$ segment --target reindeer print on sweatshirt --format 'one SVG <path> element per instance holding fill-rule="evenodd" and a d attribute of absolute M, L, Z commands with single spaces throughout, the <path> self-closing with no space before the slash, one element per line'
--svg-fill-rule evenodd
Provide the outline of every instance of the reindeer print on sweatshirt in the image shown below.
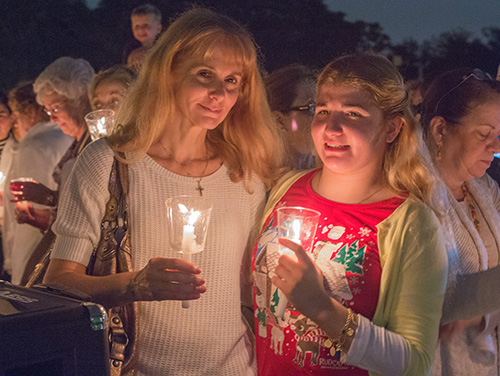
<path fill-rule="evenodd" d="M 289 302 L 284 311 L 280 309 L 286 300 L 283 293 L 270 282 L 280 256 L 276 223 L 276 209 L 285 206 L 298 206 L 316 210 L 321 213 L 319 225 L 313 245 L 312 258 L 322 271 L 324 278 L 324 286 L 331 296 L 345 306 L 366 317 L 372 319 L 377 307 L 380 283 L 381 269 L 377 240 L 377 225 L 393 213 L 405 199 L 395 198 L 373 204 L 359 205 L 342 204 L 330 201 L 316 194 L 311 187 L 311 181 L 318 169 L 299 178 L 281 198 L 277 203 L 266 221 L 254 250 L 252 264 L 254 279 L 254 308 L 258 370 L 261 375 L 368 375 L 367 371 L 341 363 L 340 353 L 336 353 L 325 332 L 311 320 L 299 312 Z"/>

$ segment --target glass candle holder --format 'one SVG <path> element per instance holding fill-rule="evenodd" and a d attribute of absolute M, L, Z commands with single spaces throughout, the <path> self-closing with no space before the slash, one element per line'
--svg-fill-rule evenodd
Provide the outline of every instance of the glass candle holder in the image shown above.
<path fill-rule="evenodd" d="M 112 131 L 114 127 L 115 123 L 115 111 L 108 109 L 102 109 L 100 110 L 93 111 L 85 115 L 85 120 L 87 124 L 89 131 L 91 137 L 94 141 L 102 137 L 109 135 Z"/>
<path fill-rule="evenodd" d="M 282 207 L 277 209 L 277 220 L 278 238 L 286 238 L 302 246 L 306 252 L 312 252 L 313 246 L 319 221 L 320 213 L 314 210 L 301 207 Z M 297 260 L 295 253 L 291 250 L 279 244 L 278 252 L 268 256 L 268 269 L 273 275 L 280 256 L 286 254 L 296 260 Z M 277 291 L 278 295 L 274 302 L 274 312 L 277 317 L 283 317 L 288 301 L 285 295 L 281 291 Z"/>
<path fill-rule="evenodd" d="M 169 239 L 171 248 L 181 256 L 185 260 L 191 262 L 192 255 L 203 251 L 205 244 L 213 204 L 209 201 L 201 197 L 191 196 L 175 196 L 166 200 Z M 189 301 L 182 301 L 182 308 L 189 308 Z"/>

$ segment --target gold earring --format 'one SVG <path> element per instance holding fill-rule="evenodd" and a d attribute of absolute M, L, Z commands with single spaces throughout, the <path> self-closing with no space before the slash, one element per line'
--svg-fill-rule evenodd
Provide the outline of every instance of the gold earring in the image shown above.
<path fill-rule="evenodd" d="M 442 160 L 441 159 L 442 155 L 441 150 L 442 144 L 440 141 L 437 145 L 436 161 Z"/>

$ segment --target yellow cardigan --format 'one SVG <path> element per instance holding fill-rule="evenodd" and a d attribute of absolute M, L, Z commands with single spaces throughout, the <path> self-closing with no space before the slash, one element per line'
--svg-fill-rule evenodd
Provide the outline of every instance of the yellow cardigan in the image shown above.
<path fill-rule="evenodd" d="M 444 240 L 439 221 L 431 209 L 411 194 L 405 202 L 396 209 L 393 214 L 378 225 L 378 244 L 382 271 L 378 304 L 372 321 L 374 325 L 384 328 L 403 337 L 408 356 L 406 369 L 403 375 L 414 376 L 427 375 L 432 364 L 438 337 L 439 326 L 447 278 L 448 263 Z M 271 213 L 275 205 L 297 179 L 311 171 L 291 172 L 282 177 L 270 194 L 265 208 L 262 226 Z M 348 364 L 368 369 L 381 371 L 380 364 L 372 364 L 364 358 L 364 354 L 372 351 L 379 353 L 378 360 L 383 357 L 380 346 L 371 346 L 366 340 L 366 345 L 358 346 L 364 349 L 363 354 L 347 354 L 347 360 L 354 357 L 357 362 Z M 373 371 L 369 375 L 379 375 Z"/>

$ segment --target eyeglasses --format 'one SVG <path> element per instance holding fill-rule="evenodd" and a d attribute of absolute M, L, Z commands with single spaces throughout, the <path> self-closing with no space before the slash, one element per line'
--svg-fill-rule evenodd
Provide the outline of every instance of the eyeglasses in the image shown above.
<path fill-rule="evenodd" d="M 51 110 L 48 109 L 44 107 L 43 110 L 49 117 L 60 112 L 64 105 L 64 103 L 60 103 L 53 106 Z"/>
<path fill-rule="evenodd" d="M 315 112 L 315 104 L 311 103 L 311 104 L 301 106 L 297 106 L 290 108 L 289 108 L 287 112 L 293 111 L 306 112 L 311 112 L 313 115 Z"/>
<path fill-rule="evenodd" d="M 440 104 L 444 98 L 460 86 L 470 78 L 472 77 L 480 81 L 493 81 L 493 79 L 490 74 L 486 73 L 479 69 L 475 69 L 468 75 L 463 77 L 461 81 L 444 94 L 438 101 L 434 109 L 434 114 L 438 114 L 438 109 Z"/>

